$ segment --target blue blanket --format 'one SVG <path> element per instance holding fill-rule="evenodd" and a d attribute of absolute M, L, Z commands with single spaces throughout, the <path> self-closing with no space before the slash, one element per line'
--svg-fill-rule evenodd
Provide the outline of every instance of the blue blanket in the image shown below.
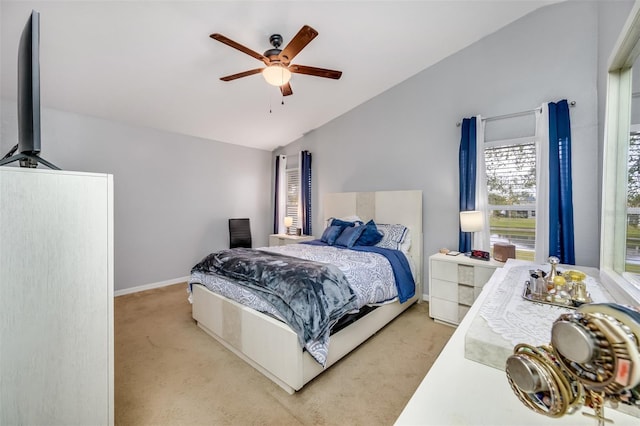
<path fill-rule="evenodd" d="M 315 341 L 326 337 L 332 325 L 345 314 L 357 308 L 356 297 L 343 274 L 336 266 L 253 249 L 235 248 L 210 254 L 192 268 L 192 272 L 216 273 L 234 279 L 238 285 L 243 286 L 269 302 L 282 316 L 285 321 L 296 333 L 302 346 L 306 347 Z"/>
<path fill-rule="evenodd" d="M 399 301 L 403 303 L 415 295 L 415 282 L 408 262 L 405 255 L 401 251 L 372 246 L 354 246 L 349 249 L 357 251 L 378 253 L 386 257 L 391 265 L 395 280 Z M 303 242 L 305 244 L 327 246 L 328 244 L 318 240 Z M 348 249 L 348 248 L 335 245 L 333 247 Z"/>

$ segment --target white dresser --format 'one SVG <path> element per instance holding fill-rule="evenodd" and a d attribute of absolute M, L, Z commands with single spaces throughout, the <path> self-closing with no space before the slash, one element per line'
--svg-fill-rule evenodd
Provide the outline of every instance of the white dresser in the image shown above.
<path fill-rule="evenodd" d="M 429 315 L 437 321 L 456 325 L 460 323 L 480 293 L 483 287 L 488 281 L 496 269 L 505 264 L 492 260 L 486 261 L 471 258 L 462 254 L 454 256 L 439 253 L 432 255 L 429 259 Z"/>
<path fill-rule="evenodd" d="M 271 234 L 269 237 L 269 246 L 280 246 L 290 244 L 294 244 L 306 241 L 314 240 L 315 238 L 314 236 L 304 235 L 300 236 L 296 235 L 278 234 Z"/>
<path fill-rule="evenodd" d="M 431 426 L 454 425 L 464 426 L 475 425 L 510 426 L 516 425 L 541 426 L 560 426 L 597 425 L 596 419 L 584 417 L 580 412 L 553 419 L 537 413 L 527 407 L 519 400 L 510 387 L 504 369 L 493 368 L 465 357 L 465 337 L 470 331 L 470 326 L 478 318 L 482 305 L 486 302 L 488 291 L 483 291 L 450 339 L 405 407 L 395 423 L 396 426 L 410 426 L 427 425 Z M 605 408 L 605 416 L 615 421 L 614 426 L 638 426 L 640 422 L 638 418 L 609 408 Z M 490 290 L 501 283 L 505 275 L 505 268 L 499 268 L 485 286 Z M 589 408 L 583 408 L 581 412 L 593 412 Z"/>
<path fill-rule="evenodd" d="M 106 425 L 114 423 L 113 295 L 113 179 L 111 175 L 9 167 L 0 167 L 0 424 L 61 424 Z"/>

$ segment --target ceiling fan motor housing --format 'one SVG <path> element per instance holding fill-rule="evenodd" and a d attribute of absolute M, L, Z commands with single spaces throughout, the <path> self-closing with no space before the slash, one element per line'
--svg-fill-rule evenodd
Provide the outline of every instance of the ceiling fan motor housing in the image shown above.
<path fill-rule="evenodd" d="M 280 54 L 282 50 L 278 47 L 282 45 L 283 40 L 282 36 L 279 34 L 274 34 L 270 36 L 269 40 L 271 44 L 274 48 L 268 50 L 264 52 L 264 56 L 270 59 L 277 59 L 276 57 Z"/>

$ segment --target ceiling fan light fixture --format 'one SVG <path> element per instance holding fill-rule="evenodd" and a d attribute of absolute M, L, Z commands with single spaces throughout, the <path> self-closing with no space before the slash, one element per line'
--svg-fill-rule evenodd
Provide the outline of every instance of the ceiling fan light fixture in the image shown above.
<path fill-rule="evenodd" d="M 284 66 L 280 64 L 273 64 L 263 69 L 262 74 L 264 78 L 270 85 L 277 86 L 282 86 L 288 83 L 291 77 L 291 72 Z"/>

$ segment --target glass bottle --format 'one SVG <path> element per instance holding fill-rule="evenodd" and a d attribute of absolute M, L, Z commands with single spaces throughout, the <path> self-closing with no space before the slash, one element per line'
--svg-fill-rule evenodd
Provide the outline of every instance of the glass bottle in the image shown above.
<path fill-rule="evenodd" d="M 552 257 L 549 257 L 548 262 L 550 263 L 551 267 L 550 273 L 548 274 L 546 278 L 547 290 L 550 291 L 554 289 L 555 288 L 555 284 L 554 279 L 558 276 L 557 269 L 557 265 L 559 262 L 559 258 L 554 256 L 550 256 Z"/>

